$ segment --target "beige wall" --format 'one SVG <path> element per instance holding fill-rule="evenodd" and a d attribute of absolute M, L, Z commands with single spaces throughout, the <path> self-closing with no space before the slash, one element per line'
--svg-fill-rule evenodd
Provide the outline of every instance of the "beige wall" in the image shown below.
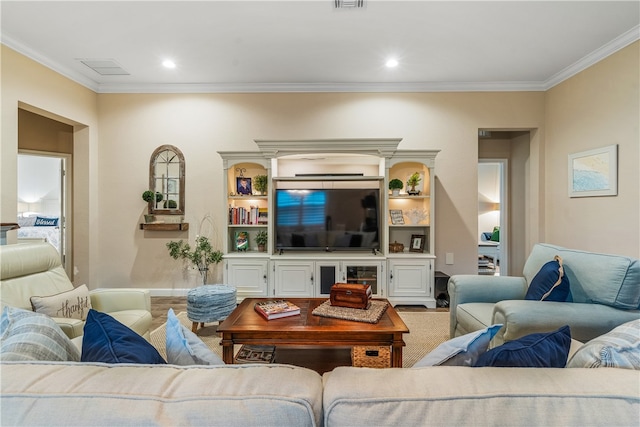
<path fill-rule="evenodd" d="M 98 227 L 97 199 L 88 195 L 98 192 L 97 174 L 88 172 L 97 170 L 98 139 L 97 134 L 97 94 L 69 80 L 2 45 L 1 50 L 2 71 L 1 80 L 2 90 L 1 94 L 2 110 L 1 128 L 0 187 L 1 192 L 0 215 L 2 222 L 14 222 L 17 214 L 17 181 L 18 118 L 19 108 L 36 113 L 72 126 L 74 134 L 74 233 L 73 256 L 76 271 L 75 282 L 91 284 L 98 283 L 95 267 L 98 263 L 98 239 L 93 230 Z M 15 241 L 16 232 L 12 231 L 7 236 L 9 242 Z"/>
<path fill-rule="evenodd" d="M 580 249 L 640 257 L 640 138 L 638 126 L 640 122 L 639 63 L 640 42 L 637 42 L 548 91 L 546 98 L 546 125 L 547 129 L 545 162 L 546 166 L 546 225 L 545 238 L 547 242 Z M 574 153 L 606 146 L 618 143 L 618 196 L 579 198 L 568 198 L 568 155 Z"/>
<path fill-rule="evenodd" d="M 252 139 L 381 138 L 402 137 L 400 149 L 441 149 L 436 161 L 436 268 L 449 273 L 476 273 L 477 255 L 477 189 L 478 129 L 531 129 L 530 152 L 524 156 L 529 177 L 525 185 L 527 214 L 526 239 L 520 251 L 525 257 L 534 242 L 543 241 L 554 211 L 544 212 L 545 175 L 561 173 L 561 169 L 550 171 L 543 169 L 543 152 L 555 152 L 545 146 L 545 118 L 556 126 L 553 136 L 557 142 L 562 113 L 545 114 L 545 94 L 540 92 L 381 94 L 96 94 L 3 47 L 2 68 L 2 218 L 15 218 L 16 202 L 15 168 L 17 145 L 17 105 L 26 105 L 74 126 L 75 142 L 76 236 L 74 246 L 80 281 L 93 288 L 101 286 L 116 287 L 132 286 L 169 289 L 190 287 L 196 284 L 197 278 L 182 271 L 181 263 L 168 258 L 165 243 L 179 238 L 193 240 L 203 215 L 211 214 L 219 232 L 227 209 L 222 200 L 222 161 L 216 152 L 224 150 L 258 150 Z M 186 159 L 186 219 L 192 226 L 188 233 L 145 232 L 138 229 L 146 206 L 139 195 L 147 188 L 149 155 L 161 144 L 174 144 L 182 150 Z M 629 206 L 635 201 L 635 243 L 619 246 L 612 252 L 637 254 L 638 190 L 627 197 Z M 601 227 L 613 241 L 628 235 L 616 225 L 597 217 L 590 225 L 591 229 Z M 625 161 L 621 166 L 621 175 L 630 174 L 631 178 L 622 180 L 621 191 L 632 181 L 638 183 L 636 145 L 634 166 Z M 633 136 L 633 124 L 618 115 L 606 115 L 613 124 L 602 127 L 624 128 L 624 137 Z M 566 151 L 589 148 L 584 138 L 574 138 L 571 150 L 564 149 L 562 167 L 566 170 Z M 563 86 L 554 91 L 548 104 L 554 110 L 561 106 Z M 615 55 L 599 65 L 617 75 L 619 61 Z M 455 265 L 444 265 L 444 255 L 447 251 L 455 254 Z M 582 243 L 570 237 L 570 247 Z M 628 224 L 632 215 L 622 214 Z M 587 72 L 575 78 L 589 78 Z M 635 138 L 637 144 L 637 104 Z M 551 241 L 561 243 L 555 235 Z"/>
<path fill-rule="evenodd" d="M 104 283 L 169 288 L 182 288 L 194 284 L 196 279 L 183 273 L 178 262 L 168 258 L 165 244 L 169 239 L 193 238 L 204 215 L 211 214 L 219 231 L 226 215 L 222 192 L 222 161 L 216 152 L 220 150 L 258 151 L 253 139 L 388 138 L 401 137 L 400 149 L 440 149 L 436 162 L 436 268 L 449 273 L 475 273 L 477 262 L 477 131 L 479 127 L 522 128 L 542 127 L 543 93 L 450 93 L 445 94 L 229 94 L 167 95 L 105 94 L 99 96 L 100 124 L 100 183 L 100 211 L 101 215 L 100 238 L 103 255 L 99 268 Z M 189 233 L 142 232 L 137 228 L 146 207 L 139 196 L 146 187 L 149 157 L 154 149 L 161 144 L 174 144 L 183 151 L 186 161 L 186 219 L 192 226 Z M 443 264 L 446 251 L 454 253 L 455 265 Z"/>

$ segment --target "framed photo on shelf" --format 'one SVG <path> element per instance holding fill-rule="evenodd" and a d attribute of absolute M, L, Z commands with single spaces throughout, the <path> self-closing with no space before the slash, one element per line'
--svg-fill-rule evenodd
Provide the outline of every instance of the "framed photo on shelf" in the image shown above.
<path fill-rule="evenodd" d="M 243 177 L 237 177 L 236 180 L 236 194 L 241 196 L 246 195 L 252 195 L 252 193 L 251 178 Z"/>
<path fill-rule="evenodd" d="M 404 225 L 404 219 L 402 210 L 399 210 L 393 209 L 388 212 L 390 212 L 391 224 L 394 225 Z"/>
<path fill-rule="evenodd" d="M 422 253 L 424 251 L 425 239 L 425 235 L 421 235 L 413 234 L 411 237 L 409 251 L 412 252 L 418 252 Z"/>
<path fill-rule="evenodd" d="M 236 231 L 235 234 L 235 247 L 236 251 L 243 252 L 248 250 L 249 248 L 249 235 L 247 231 Z"/>
<path fill-rule="evenodd" d="M 617 196 L 617 145 L 605 146 L 607 147 L 571 154 L 568 157 L 568 175 L 569 197 Z"/>

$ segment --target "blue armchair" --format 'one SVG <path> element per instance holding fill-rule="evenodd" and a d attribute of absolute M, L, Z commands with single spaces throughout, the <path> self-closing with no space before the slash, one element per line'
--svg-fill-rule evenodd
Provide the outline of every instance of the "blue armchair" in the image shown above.
<path fill-rule="evenodd" d="M 450 297 L 450 337 L 463 335 L 497 323 L 505 324 L 492 341 L 495 346 L 531 333 L 551 331 L 567 324 L 571 327 L 572 338 L 584 342 L 601 335 L 623 323 L 640 318 L 640 260 L 616 255 L 600 254 L 569 249 L 547 244 L 535 244 L 525 264 L 522 277 L 497 276 L 455 275 L 449 279 L 448 290 Z M 573 302 L 559 302 L 523 300 L 529 285 L 542 266 L 556 255 L 560 255 L 564 262 L 564 273 L 569 279 Z"/>

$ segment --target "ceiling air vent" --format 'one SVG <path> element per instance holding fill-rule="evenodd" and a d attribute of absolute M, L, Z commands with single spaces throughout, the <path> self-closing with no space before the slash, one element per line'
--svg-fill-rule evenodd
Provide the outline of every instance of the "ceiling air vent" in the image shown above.
<path fill-rule="evenodd" d="M 79 61 L 101 75 L 130 75 L 130 73 L 123 69 L 118 63 L 113 60 L 109 59 L 81 59 Z"/>
<path fill-rule="evenodd" d="M 364 0 L 334 0 L 334 4 L 336 9 L 345 8 L 363 8 L 364 6 Z"/>

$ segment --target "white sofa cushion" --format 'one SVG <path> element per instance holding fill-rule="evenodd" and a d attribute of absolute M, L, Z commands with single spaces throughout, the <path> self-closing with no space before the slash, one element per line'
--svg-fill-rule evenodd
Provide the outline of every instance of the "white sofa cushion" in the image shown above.
<path fill-rule="evenodd" d="M 2 382 L 2 394 L 1 417 L 3 425 L 19 426 L 68 426 L 72 425 L 93 426 L 228 426 L 274 426 L 318 427 L 322 425 L 322 381 L 319 374 L 309 369 L 285 365 L 259 365 L 255 364 L 211 366 L 144 365 L 46 362 L 2 363 L 0 367 Z"/>

